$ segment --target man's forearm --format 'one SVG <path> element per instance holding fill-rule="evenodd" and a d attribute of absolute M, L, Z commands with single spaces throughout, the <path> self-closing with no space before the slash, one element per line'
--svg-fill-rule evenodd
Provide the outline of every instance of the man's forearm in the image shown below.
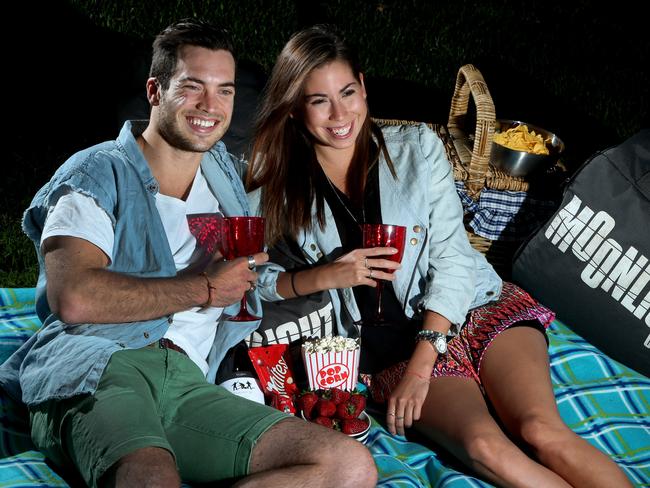
<path fill-rule="evenodd" d="M 157 318 L 194 307 L 206 303 L 209 297 L 207 283 L 204 277 L 196 275 L 186 275 L 169 278 L 145 278 L 133 277 L 101 269 L 87 269 L 75 275 L 74 280 L 52 281 L 48 282 L 48 299 L 53 310 L 67 323 L 120 323 Z"/>

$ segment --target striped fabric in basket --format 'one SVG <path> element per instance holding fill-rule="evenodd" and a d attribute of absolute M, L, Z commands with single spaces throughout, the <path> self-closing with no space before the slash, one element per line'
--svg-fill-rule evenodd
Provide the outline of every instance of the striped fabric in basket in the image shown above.
<path fill-rule="evenodd" d="M 650 380 L 612 360 L 571 331 L 568 327 L 556 321 L 549 328 L 551 371 L 556 397 L 562 417 L 572 429 L 614 459 L 637 487 L 650 486 Z M 374 420 L 367 445 L 374 457 L 379 470 L 379 487 L 487 487 L 492 486 L 462 472 L 463 468 L 453 461 L 442 457 L 424 446 L 389 434 Z M 34 486 L 65 487 L 69 485 L 45 463 L 43 455 L 33 448 L 21 410 L 4 395 L 0 395 L 0 487 L 23 487 Z M 34 311 L 34 289 L 0 289 L 0 362 L 4 360 L 40 327 Z"/>

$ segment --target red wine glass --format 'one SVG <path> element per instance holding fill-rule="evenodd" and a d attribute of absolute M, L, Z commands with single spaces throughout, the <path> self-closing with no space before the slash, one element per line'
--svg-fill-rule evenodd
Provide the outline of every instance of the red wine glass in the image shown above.
<path fill-rule="evenodd" d="M 244 256 L 248 256 L 263 251 L 264 247 L 264 239 L 265 219 L 261 217 L 238 216 L 224 218 L 225 224 L 222 239 L 222 249 L 225 258 L 229 260 Z M 234 316 L 228 319 L 232 321 L 246 321 L 259 320 L 260 318 L 249 313 L 247 309 L 246 298 L 245 293 L 241 301 L 240 311 Z"/>
<path fill-rule="evenodd" d="M 387 256 L 382 256 L 382 258 L 391 260 L 400 263 L 402 259 L 404 251 L 406 234 L 406 227 L 397 225 L 381 224 L 363 224 L 362 228 L 363 236 L 363 245 L 365 248 L 378 247 L 392 247 L 397 249 L 397 253 Z M 382 305 L 381 301 L 384 282 L 381 280 L 377 280 L 376 294 L 377 298 L 377 308 L 374 321 L 376 325 L 381 325 L 384 321 Z M 395 270 L 389 269 L 382 269 L 382 271 L 391 273 Z"/>

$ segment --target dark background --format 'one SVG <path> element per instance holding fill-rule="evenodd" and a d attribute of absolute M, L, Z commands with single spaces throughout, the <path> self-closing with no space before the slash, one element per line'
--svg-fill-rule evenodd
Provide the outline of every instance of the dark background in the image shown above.
<path fill-rule="evenodd" d="M 143 96 L 152 37 L 166 25 L 182 17 L 199 17 L 221 23 L 231 30 L 243 67 L 257 69 L 254 81 L 260 86 L 283 44 L 298 28 L 320 22 L 335 23 L 358 50 L 365 71 L 371 113 L 375 116 L 446 123 L 458 67 L 471 62 L 482 72 L 492 95 L 498 118 L 523 120 L 556 132 L 568 146 L 564 159 L 571 172 L 594 152 L 620 142 L 649 124 L 650 86 L 648 28 L 637 2 L 539 1 L 518 2 L 428 1 L 252 1 L 55 1 L 36 7 L 26 3 L 6 12 L 4 72 L 6 162 L 0 182 L 0 286 L 34 286 L 36 261 L 30 243 L 20 234 L 19 219 L 32 197 L 60 163 L 77 150 L 116 136 L 125 114 L 142 112 L 137 98 Z"/>

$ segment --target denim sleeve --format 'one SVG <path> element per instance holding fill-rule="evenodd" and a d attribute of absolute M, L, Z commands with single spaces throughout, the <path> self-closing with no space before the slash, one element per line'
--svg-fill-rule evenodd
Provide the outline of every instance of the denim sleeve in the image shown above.
<path fill-rule="evenodd" d="M 428 268 L 425 293 L 420 304 L 421 308 L 439 313 L 445 317 L 458 327 L 463 324 L 474 294 L 475 280 L 475 260 L 463 223 L 463 212 L 461 203 L 454 186 L 452 166 L 447 159 L 442 141 L 426 126 L 422 124 L 419 131 L 419 145 L 423 159 L 428 166 L 430 177 L 426 191 L 429 193 Z"/>

